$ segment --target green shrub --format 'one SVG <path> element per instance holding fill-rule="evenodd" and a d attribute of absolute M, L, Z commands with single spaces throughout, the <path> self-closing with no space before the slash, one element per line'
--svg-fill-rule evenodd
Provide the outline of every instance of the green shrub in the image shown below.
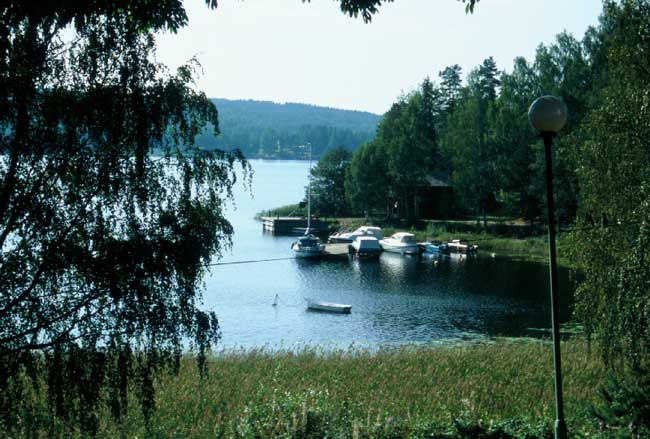
<path fill-rule="evenodd" d="M 592 413 L 599 422 L 602 430 L 607 431 L 618 438 L 650 438 L 650 374 L 647 369 L 636 368 L 621 376 L 611 376 L 601 391 L 601 403 L 592 407 Z"/>

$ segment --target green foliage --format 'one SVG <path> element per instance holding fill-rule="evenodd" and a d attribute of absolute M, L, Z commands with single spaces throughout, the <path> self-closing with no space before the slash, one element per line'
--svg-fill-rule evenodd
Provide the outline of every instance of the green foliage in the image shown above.
<path fill-rule="evenodd" d="M 313 212 L 322 216 L 339 216 L 348 210 L 345 194 L 345 181 L 351 158 L 351 153 L 342 147 L 338 147 L 329 151 L 321 158 L 317 164 L 311 171 L 311 203 Z"/>
<path fill-rule="evenodd" d="M 537 173 L 530 173 L 534 154 L 533 144 L 535 135 L 526 115 L 531 102 L 539 95 L 536 74 L 534 70 L 524 58 L 519 57 L 514 60 L 512 72 L 501 74 L 499 96 L 494 106 L 493 121 L 489 127 L 489 134 L 494 145 L 492 161 L 495 171 L 493 177 L 495 181 L 496 199 L 509 214 L 521 216 L 528 219 L 536 217 L 539 213 L 538 207 L 539 201 L 531 191 L 532 183 Z"/>
<path fill-rule="evenodd" d="M 398 200 L 399 212 L 401 216 L 411 217 L 415 216 L 415 199 L 417 187 L 425 182 L 425 178 L 442 167 L 436 144 L 436 117 L 439 112 L 438 91 L 427 77 L 417 91 L 399 99 L 385 115 L 379 126 L 375 140 L 367 144 L 356 152 L 352 160 L 348 177 L 346 181 L 346 194 L 353 208 L 367 212 L 375 208 L 385 209 L 389 199 Z"/>
<path fill-rule="evenodd" d="M 387 157 L 378 142 L 371 142 L 364 145 L 356 151 L 351 160 L 348 173 L 346 177 L 345 186 L 346 197 L 352 209 L 358 212 L 363 212 L 366 216 L 374 210 L 384 211 L 387 201 L 387 197 L 389 189 L 389 182 L 387 178 Z"/>
<path fill-rule="evenodd" d="M 218 341 L 219 325 L 215 313 L 200 310 L 202 279 L 213 256 L 218 256 L 229 244 L 233 228 L 223 215 L 224 199 L 232 196 L 236 163 L 249 170 L 240 152 L 206 151 L 197 148 L 193 139 L 209 123 L 218 128 L 217 108 L 192 86 L 196 62 L 181 67 L 173 74 L 154 61 L 154 31 L 177 28 L 186 24 L 185 11 L 179 2 L 104 2 L 31 5 L 15 2 L 3 3 L 0 15 L 0 224 L 0 390 L 0 422 L 6 430 L 24 421 L 18 416 L 28 381 L 19 376 L 25 371 L 27 378 L 47 377 L 37 391 L 48 391 L 48 405 L 63 432 L 81 431 L 92 435 L 98 428 L 97 409 L 108 400 L 117 419 L 125 411 L 129 390 L 135 390 L 145 418 L 150 418 L 155 407 L 153 381 L 158 370 L 177 367 L 184 339 L 195 349 L 201 372 L 205 372 L 205 352 Z M 155 158 L 149 154 L 155 148 L 163 155 Z"/>
<path fill-rule="evenodd" d="M 443 71 L 439 72 L 439 77 L 441 81 L 439 90 L 441 105 L 441 110 L 449 113 L 453 112 L 456 103 L 460 96 L 460 91 L 462 87 L 462 81 L 461 76 L 462 68 L 457 64 L 446 67 Z"/>
<path fill-rule="evenodd" d="M 621 377 L 612 376 L 601 390 L 601 401 L 592 407 L 593 414 L 600 424 L 601 429 L 607 431 L 610 437 L 635 439 L 650 436 L 650 375 L 647 370 L 636 368 Z"/>
<path fill-rule="evenodd" d="M 584 119 L 581 129 L 575 136 L 577 169 L 580 180 L 581 200 L 578 222 L 579 229 L 574 235 L 574 256 L 585 273 L 587 279 L 576 291 L 579 317 L 584 320 L 587 329 L 602 341 L 604 358 L 611 363 L 624 356 L 634 367 L 640 365 L 650 353 L 650 338 L 648 334 L 648 319 L 650 307 L 650 270 L 646 255 L 650 238 L 647 224 L 650 217 L 650 151 L 647 140 L 650 136 L 650 97 L 647 80 L 650 67 L 650 53 L 647 38 L 650 28 L 650 2 L 642 0 L 628 0 L 620 3 L 606 2 L 597 41 L 601 48 L 591 47 L 592 52 L 600 53 L 598 60 L 609 74 L 604 87 L 598 91 L 596 105 Z"/>
<path fill-rule="evenodd" d="M 532 101 L 541 94 L 554 94 L 564 97 L 571 115 L 569 123 L 555 143 L 554 173 L 555 177 L 555 199 L 559 220 L 566 225 L 572 223 L 577 212 L 579 188 L 576 166 L 574 134 L 588 111 L 594 87 L 590 79 L 596 76 L 596 57 L 601 55 L 597 35 L 593 33 L 584 45 L 566 33 L 559 34 L 551 45 L 538 47 L 534 63 L 516 57 L 511 74 L 499 71 L 493 58 L 489 57 L 467 75 L 466 84 L 462 85 L 459 65 L 449 66 L 439 73 L 440 85 L 434 84 L 427 77 L 416 92 L 400 98 L 381 121 L 375 141 L 386 157 L 389 180 L 386 185 L 392 198 L 399 201 L 400 215 L 407 218 L 413 211 L 415 188 L 423 183 L 423 176 L 432 175 L 453 182 L 456 214 L 464 215 L 473 214 L 486 221 L 487 214 L 499 211 L 533 220 L 539 218 L 545 203 L 544 157 L 542 145 L 528 121 L 527 112 Z M 350 185 L 349 193 L 361 192 Z"/>
<path fill-rule="evenodd" d="M 368 23 L 372 21 L 372 16 L 378 12 L 381 5 L 385 3 L 391 3 L 395 0 L 338 0 L 340 3 L 340 7 L 342 11 L 348 14 L 352 17 L 356 17 L 360 14 L 365 22 Z M 474 11 L 474 6 L 481 0 L 459 0 L 466 4 L 466 12 L 470 13 Z M 303 0 L 303 2 L 309 2 L 312 0 Z"/>

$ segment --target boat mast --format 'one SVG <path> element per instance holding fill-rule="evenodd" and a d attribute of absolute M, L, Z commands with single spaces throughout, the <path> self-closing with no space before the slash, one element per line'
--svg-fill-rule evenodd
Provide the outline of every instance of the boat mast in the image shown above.
<path fill-rule="evenodd" d="M 312 157 L 312 147 L 310 142 L 308 142 L 309 150 L 309 162 L 308 185 L 308 196 L 307 205 L 308 209 L 307 216 L 307 228 L 305 234 L 306 235 L 310 234 L 311 213 L 310 206 L 311 184 L 311 179 Z"/>

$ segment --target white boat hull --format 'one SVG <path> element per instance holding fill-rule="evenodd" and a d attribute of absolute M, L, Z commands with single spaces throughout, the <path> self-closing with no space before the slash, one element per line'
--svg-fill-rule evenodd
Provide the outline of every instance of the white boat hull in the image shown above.
<path fill-rule="evenodd" d="M 476 253 L 478 246 L 455 242 L 451 241 L 451 242 L 447 244 L 448 251 L 452 253 L 469 254 Z"/>
<path fill-rule="evenodd" d="M 402 254 L 419 254 L 419 248 L 417 244 L 409 245 L 392 245 L 384 243 L 380 241 L 380 244 L 383 250 L 387 252 Z"/>
<path fill-rule="evenodd" d="M 331 303 L 327 302 L 320 302 L 312 301 L 308 300 L 307 304 L 307 308 L 310 310 L 335 313 L 347 314 L 351 313 L 351 305 Z"/>

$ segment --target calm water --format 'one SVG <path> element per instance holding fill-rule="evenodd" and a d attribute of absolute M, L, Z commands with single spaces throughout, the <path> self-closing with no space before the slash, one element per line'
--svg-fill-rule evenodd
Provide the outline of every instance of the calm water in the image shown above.
<path fill-rule="evenodd" d="M 535 334 L 530 329 L 547 327 L 550 319 L 548 301 L 548 270 L 546 265 L 498 257 L 444 258 L 436 265 L 426 259 L 384 253 L 378 261 L 323 261 L 287 260 L 215 267 L 206 282 L 204 306 L 217 311 L 222 327 L 222 348 L 265 347 L 271 349 L 290 349 L 307 345 L 333 347 L 420 344 L 479 339 L 491 336 L 518 336 Z M 262 226 L 252 218 L 257 211 L 297 202 L 302 198 L 307 180 L 307 163 L 295 161 L 252 161 L 254 172 L 252 194 L 241 187 L 236 188 L 236 206 L 229 209 L 226 215 L 235 228 L 234 247 L 220 262 L 291 257 L 292 237 L 277 237 L 262 233 Z M 305 308 L 305 297 L 352 304 L 352 315 L 339 315 L 308 312 Z M 561 294 L 566 295 L 569 283 L 567 271 L 560 271 Z M 281 298 L 278 307 L 271 306 L 276 294 Z M 568 310 L 563 306 L 561 318 L 568 318 Z"/>

